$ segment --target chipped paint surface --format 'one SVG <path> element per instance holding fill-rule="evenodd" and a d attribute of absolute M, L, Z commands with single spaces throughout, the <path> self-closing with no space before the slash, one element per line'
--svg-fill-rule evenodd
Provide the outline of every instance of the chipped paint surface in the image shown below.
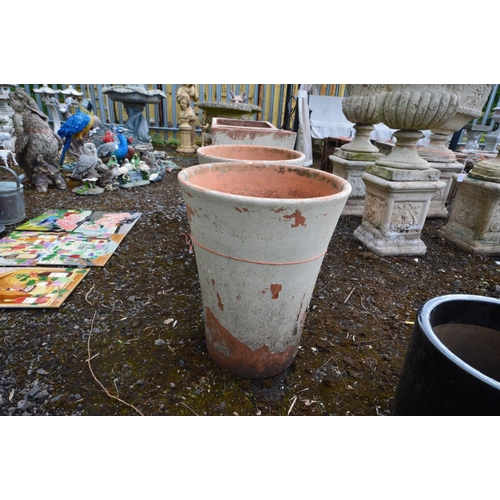
<path fill-rule="evenodd" d="M 278 299 L 280 293 L 282 289 L 282 285 L 280 284 L 271 284 L 270 288 L 272 295 L 272 299 L 274 300 Z"/>
<path fill-rule="evenodd" d="M 191 208 L 191 206 L 186 203 L 186 209 L 188 221 L 191 221 L 193 215 L 197 215 L 198 216 L 197 212 Z"/>
<path fill-rule="evenodd" d="M 218 306 L 221 311 L 224 311 L 224 305 L 221 298 L 219 293 L 217 293 Z"/>
<path fill-rule="evenodd" d="M 291 227 L 294 228 L 300 226 L 298 225 L 305 226 L 306 226 L 305 221 L 306 223 L 306 218 L 302 216 L 301 212 L 297 209 L 293 214 L 288 215 L 284 215 L 283 218 L 289 220 L 293 218 L 295 221 L 292 225 Z"/>
<path fill-rule="evenodd" d="M 290 149 L 294 149 L 296 138 L 296 132 L 283 130 L 277 128 L 269 122 L 265 121 L 234 119 L 229 119 L 214 117 L 211 128 L 212 144 L 216 145 L 231 144 L 247 144 L 264 146 L 279 147 Z"/>
<path fill-rule="evenodd" d="M 248 378 L 263 378 L 276 375 L 289 367 L 297 353 L 310 299 L 322 260 L 345 202 L 351 190 L 346 181 L 341 181 L 324 172 L 311 173 L 310 169 L 265 163 L 239 163 L 235 162 L 196 166 L 179 173 L 182 191 L 190 191 L 191 197 L 184 195 L 195 250 L 205 315 L 205 329 L 208 351 L 216 364 L 234 374 Z"/>
<path fill-rule="evenodd" d="M 239 376 L 252 379 L 267 378 L 278 374 L 287 369 L 295 358 L 299 344 L 288 347 L 283 353 L 271 353 L 269 347 L 264 345 L 254 351 L 233 336 L 219 321 L 209 308 L 205 308 L 205 316 L 207 348 L 211 357 L 218 366 Z"/>

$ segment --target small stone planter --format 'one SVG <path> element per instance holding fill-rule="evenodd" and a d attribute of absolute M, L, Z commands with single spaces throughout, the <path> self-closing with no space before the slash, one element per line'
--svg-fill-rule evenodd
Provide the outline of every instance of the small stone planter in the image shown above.
<path fill-rule="evenodd" d="M 393 415 L 500 415 L 500 319 L 500 301 L 489 297 L 466 295 L 448 295 L 431 299 L 419 310 L 395 395 L 393 407 Z"/>
<path fill-rule="evenodd" d="M 264 146 L 234 144 L 229 145 L 219 145 L 205 146 L 197 149 L 198 160 L 201 164 L 223 162 L 253 162 L 264 161 L 268 163 L 303 166 L 305 160 L 305 156 L 302 152 L 289 149 Z"/>
<path fill-rule="evenodd" d="M 321 265 L 337 223 L 351 190 L 347 181 L 327 172 L 282 164 L 263 163 L 226 162 L 194 166 L 180 171 L 178 178 L 186 206 L 197 263 L 205 320 L 206 341 L 209 354 L 218 366 L 238 376 L 253 379 L 272 377 L 286 370 L 293 361 L 298 349 L 308 307 Z"/>

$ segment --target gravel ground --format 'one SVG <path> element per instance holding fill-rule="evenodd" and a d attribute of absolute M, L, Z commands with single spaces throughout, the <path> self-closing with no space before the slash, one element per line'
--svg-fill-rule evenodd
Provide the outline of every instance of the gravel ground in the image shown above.
<path fill-rule="evenodd" d="M 431 298 L 453 292 L 500 297 L 500 267 L 494 258 L 467 254 L 437 236 L 437 230 L 445 224 L 445 220 L 428 220 L 421 235 L 429 251 L 422 257 L 378 258 L 351 237 L 361 218 L 341 216 L 324 261 L 305 322 L 301 348 L 291 367 L 281 375 L 265 380 L 244 380 L 223 371 L 209 357 L 205 343 L 201 300 L 195 258 L 189 243 L 189 227 L 175 172 L 168 173 L 161 182 L 128 190 L 122 189 L 97 196 L 77 196 L 70 190 L 51 189 L 43 195 L 25 186 L 27 219 L 56 208 L 143 212 L 141 217 L 104 267 L 94 268 L 59 309 L 0 309 L 0 415 L 389 415 L 394 394 L 418 307 Z M 182 168 L 197 163 L 194 155 L 171 158 Z"/>

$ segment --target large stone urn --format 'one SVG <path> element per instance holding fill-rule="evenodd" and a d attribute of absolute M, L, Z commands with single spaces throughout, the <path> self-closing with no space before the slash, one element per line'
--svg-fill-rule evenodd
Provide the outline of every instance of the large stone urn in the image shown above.
<path fill-rule="evenodd" d="M 343 215 L 351 215 L 362 216 L 364 211 L 365 196 L 366 192 L 362 176 L 369 165 L 373 165 L 375 161 L 383 156 L 379 149 L 370 142 L 370 135 L 374 128 L 374 124 L 382 122 L 382 108 L 386 93 L 386 84 L 364 84 L 352 85 L 346 85 L 347 95 L 342 102 L 342 110 L 348 120 L 355 123 L 354 127 L 356 131 L 354 139 L 349 143 L 335 150 L 334 154 L 329 157 L 333 173 L 347 180 L 352 185 L 352 192 L 343 211 Z"/>
<path fill-rule="evenodd" d="M 366 186 L 365 208 L 361 225 L 354 231 L 354 237 L 377 255 L 391 256 L 406 255 L 424 255 L 427 249 L 420 237 L 432 198 L 447 184 L 439 179 L 441 172 L 433 167 L 417 153 L 417 142 L 422 136 L 422 130 L 438 130 L 455 116 L 459 110 L 464 85 L 444 84 L 440 85 L 434 84 L 388 84 L 382 110 L 383 123 L 397 131 L 394 135 L 397 141 L 392 152 L 369 166 L 363 176 Z"/>
<path fill-rule="evenodd" d="M 500 157 L 488 159 L 478 162 L 464 179 L 457 183 L 457 193 L 451 207 L 448 224 L 438 231 L 439 235 L 452 242 L 467 252 L 489 255 L 500 255 Z M 497 146 L 497 151 L 500 150 L 500 146 Z M 455 176 L 458 182 L 459 177 Z"/>
<path fill-rule="evenodd" d="M 462 84 L 460 104 L 455 115 L 448 121 L 431 130 L 430 143 L 428 147 L 418 148 L 419 155 L 429 162 L 431 168 L 437 168 L 440 172 L 440 179 L 446 183 L 445 187 L 432 197 L 427 217 L 444 218 L 448 217 L 448 212 L 446 205 L 453 181 L 453 175 L 462 172 L 464 166 L 456 161 L 456 154 L 447 147 L 449 136 L 463 128 L 469 121 L 481 117 L 482 109 L 492 89 L 492 84 Z"/>

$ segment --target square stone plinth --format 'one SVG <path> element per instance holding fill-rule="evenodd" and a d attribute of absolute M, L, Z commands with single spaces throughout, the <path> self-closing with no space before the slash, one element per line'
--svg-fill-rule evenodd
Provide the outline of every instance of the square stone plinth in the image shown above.
<path fill-rule="evenodd" d="M 366 168 L 371 165 L 374 165 L 375 159 L 371 162 L 363 161 L 353 161 L 341 157 L 336 154 L 329 156 L 330 163 L 332 167 L 332 173 L 346 180 L 351 184 L 352 190 L 341 215 L 352 215 L 361 217 L 364 213 L 365 197 L 366 190 L 362 175 L 366 172 Z"/>
<path fill-rule="evenodd" d="M 462 182 L 457 182 L 457 193 L 451 207 L 448 224 L 438 231 L 439 235 L 455 244 L 466 252 L 488 255 L 500 255 L 500 183 L 479 180 L 467 176 Z"/>
<path fill-rule="evenodd" d="M 421 255 L 426 254 L 426 247 L 420 237 L 432 197 L 446 185 L 443 181 L 412 181 L 396 182 L 385 179 L 366 172 L 363 177 L 366 187 L 366 194 L 364 212 L 361 225 L 354 232 L 354 237 L 370 250 L 380 256 Z"/>
<path fill-rule="evenodd" d="M 439 179 L 445 183 L 445 187 L 436 193 L 431 200 L 431 201 L 427 216 L 429 218 L 447 218 L 449 214 L 446 204 L 449 196 L 452 185 L 453 185 L 454 175 L 461 173 L 463 170 L 464 166 L 458 162 L 448 163 L 444 163 L 430 162 L 430 167 L 440 171 L 440 175 Z"/>

